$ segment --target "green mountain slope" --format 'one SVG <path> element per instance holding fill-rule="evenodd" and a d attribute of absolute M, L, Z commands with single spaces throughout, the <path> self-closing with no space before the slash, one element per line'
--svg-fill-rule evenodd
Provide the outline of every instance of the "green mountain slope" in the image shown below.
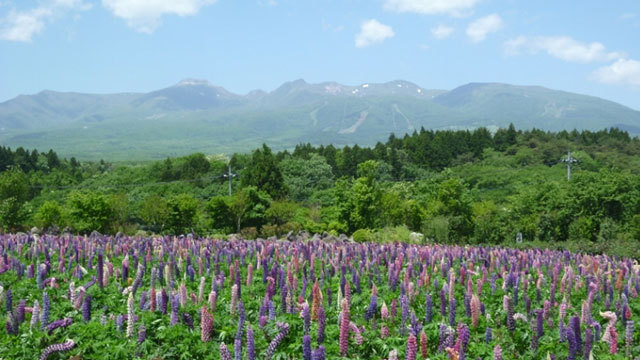
<path fill-rule="evenodd" d="M 144 94 L 121 94 L 97 95 L 46 91 L 30 96 L 21 96 L 0 104 L 0 143 L 13 147 L 19 146 L 42 149 L 54 148 L 59 153 L 84 159 L 153 159 L 201 151 L 207 153 L 246 151 L 265 142 L 277 149 L 289 148 L 301 142 L 342 145 L 351 144 L 369 145 L 387 138 L 391 132 L 399 135 L 423 128 L 440 129 L 462 129 L 480 127 L 503 127 L 512 122 L 517 128 L 539 128 L 547 130 L 599 129 L 617 126 L 638 135 L 640 127 L 640 112 L 609 101 L 593 97 L 536 87 L 489 83 L 465 85 L 450 91 L 425 89 L 406 81 L 348 86 L 332 82 L 309 84 L 303 80 L 289 81 L 270 93 L 258 90 L 239 96 L 205 81 L 189 79 L 167 88 Z"/>

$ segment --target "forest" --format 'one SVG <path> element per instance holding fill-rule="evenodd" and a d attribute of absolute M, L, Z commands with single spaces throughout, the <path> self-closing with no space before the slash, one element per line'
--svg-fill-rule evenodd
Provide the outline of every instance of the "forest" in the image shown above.
<path fill-rule="evenodd" d="M 640 256 L 634 245 L 640 237 L 640 140 L 616 128 L 597 131 L 548 132 L 539 130 L 517 130 L 512 126 L 493 133 L 484 128 L 473 130 L 420 130 L 402 137 L 391 136 L 373 147 L 347 146 L 341 147 L 301 144 L 290 150 L 274 151 L 266 145 L 247 153 L 236 153 L 231 156 L 196 154 L 161 161 L 114 163 L 104 160 L 93 162 L 62 158 L 56 152 L 0 147 L 0 226 L 3 231 L 31 231 L 33 227 L 54 234 L 66 232 L 138 235 L 191 233 L 200 236 L 220 236 L 237 232 L 247 239 L 277 237 L 305 230 L 311 233 L 347 234 L 357 241 L 408 241 L 412 232 L 422 233 L 424 237 L 411 237 L 412 241 L 457 244 L 507 244 L 511 246 L 545 246 L 591 252 Z M 570 150 L 573 158 L 571 180 L 567 178 L 567 154 Z M 228 170 L 231 166 L 233 194 L 229 196 Z M 521 233 L 522 245 L 515 242 Z"/>

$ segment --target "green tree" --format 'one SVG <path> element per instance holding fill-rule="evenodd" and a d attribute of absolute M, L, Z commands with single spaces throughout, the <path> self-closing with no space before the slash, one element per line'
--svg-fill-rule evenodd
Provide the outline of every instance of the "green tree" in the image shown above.
<path fill-rule="evenodd" d="M 119 193 L 111 195 L 109 199 L 110 205 L 113 211 L 113 225 L 116 232 L 125 227 L 129 219 L 130 211 L 130 204 L 129 199 L 127 195 L 123 193 Z"/>
<path fill-rule="evenodd" d="M 378 163 L 373 160 L 368 160 L 358 165 L 358 177 L 353 183 L 349 192 L 345 187 L 345 182 L 339 183 L 340 188 L 336 198 L 336 205 L 340 207 L 340 212 L 342 220 L 347 223 L 348 229 L 351 233 L 357 229 L 374 228 L 379 224 L 379 216 L 382 203 L 381 198 L 382 194 L 375 179 L 378 172 Z"/>
<path fill-rule="evenodd" d="M 24 205 L 29 196 L 29 182 L 25 172 L 16 167 L 7 171 L 0 173 L 0 226 L 7 230 L 15 230 L 22 222 L 26 216 Z"/>
<path fill-rule="evenodd" d="M 283 176 L 275 157 L 269 147 L 264 143 L 261 149 L 257 149 L 253 151 L 251 159 L 248 165 L 241 174 L 241 178 L 243 186 L 254 186 L 268 194 L 273 198 L 279 199 L 285 196 L 287 192 Z"/>
<path fill-rule="evenodd" d="M 254 186 L 249 186 L 244 188 L 233 196 L 230 206 L 231 212 L 235 221 L 236 231 L 239 232 L 242 228 L 249 227 L 255 227 L 256 229 L 260 229 L 262 225 L 266 223 L 266 211 L 270 206 L 272 199 L 266 192 L 260 191 Z"/>
<path fill-rule="evenodd" d="M 198 207 L 198 201 L 190 194 L 178 194 L 170 197 L 167 201 L 168 210 L 169 210 L 167 223 L 169 231 L 170 231 L 174 234 L 182 234 L 191 232 L 195 223 Z"/>
<path fill-rule="evenodd" d="M 327 162 L 325 158 L 317 154 L 311 153 L 307 159 L 293 157 L 282 161 L 281 166 L 284 179 L 287 188 L 291 199 L 297 201 L 304 201 L 309 200 L 312 194 L 317 191 L 329 189 L 333 184 L 333 179 L 332 168 Z"/>
<path fill-rule="evenodd" d="M 96 193 L 80 192 L 76 191 L 71 193 L 68 197 L 66 206 L 67 208 L 72 227 L 77 231 L 81 233 L 88 233 L 94 230 L 101 232 L 106 232 L 110 229 L 114 219 L 114 211 L 107 195 Z"/>
<path fill-rule="evenodd" d="M 38 209 L 34 215 L 36 222 L 41 229 L 46 229 L 50 227 L 55 225 L 61 228 L 63 216 L 63 208 L 58 202 L 49 200 L 44 202 Z"/>
<path fill-rule="evenodd" d="M 211 197 L 206 206 L 207 214 L 212 221 L 212 225 L 214 229 L 219 230 L 225 233 L 228 233 L 232 231 L 236 228 L 234 217 L 231 206 L 233 199 L 232 197 L 222 196 Z"/>
<path fill-rule="evenodd" d="M 168 222 L 169 220 L 169 207 L 167 201 L 159 195 L 154 194 L 146 197 L 141 204 L 138 215 L 143 221 L 155 231 L 162 231 Z"/>

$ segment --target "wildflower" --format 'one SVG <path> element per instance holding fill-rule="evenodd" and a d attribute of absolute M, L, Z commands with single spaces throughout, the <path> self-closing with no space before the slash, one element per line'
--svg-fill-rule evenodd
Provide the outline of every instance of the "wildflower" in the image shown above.
<path fill-rule="evenodd" d="M 133 293 L 132 291 L 129 295 L 127 303 L 127 325 L 126 336 L 129 337 L 133 336 L 134 330 L 134 302 Z"/>
<path fill-rule="evenodd" d="M 45 360 L 51 355 L 54 353 L 59 352 L 68 351 L 72 349 L 75 345 L 75 343 L 73 340 L 69 340 L 64 343 L 56 344 L 48 346 L 43 352 L 40 357 L 39 360 Z"/>
<path fill-rule="evenodd" d="M 347 355 L 348 347 L 348 341 L 349 321 L 350 323 L 349 316 L 349 304 L 347 299 L 343 299 L 342 304 L 342 313 L 340 325 L 340 332 L 339 339 L 340 353 L 343 357 Z"/>
<path fill-rule="evenodd" d="M 288 333 L 290 328 L 288 324 L 284 323 L 280 323 L 279 322 L 278 327 L 281 331 L 273 338 L 268 347 L 265 355 L 265 359 L 271 359 L 277 347 Z"/>
<path fill-rule="evenodd" d="M 410 334 L 407 343 L 406 357 L 404 358 L 407 360 L 416 360 L 417 354 L 417 344 L 415 336 L 412 334 Z"/>
<path fill-rule="evenodd" d="M 502 350 L 499 344 L 495 346 L 493 352 L 493 360 L 502 360 Z"/>
<path fill-rule="evenodd" d="M 201 311 L 201 339 L 203 342 L 207 342 L 210 340 L 212 331 L 213 323 L 213 315 L 208 311 L 206 306 L 202 306 Z"/>

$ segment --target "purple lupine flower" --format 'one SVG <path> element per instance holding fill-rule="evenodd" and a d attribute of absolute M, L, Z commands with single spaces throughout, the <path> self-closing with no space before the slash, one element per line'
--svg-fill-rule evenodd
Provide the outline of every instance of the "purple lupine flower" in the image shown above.
<path fill-rule="evenodd" d="M 98 254 L 97 265 L 97 281 L 100 288 L 101 289 L 103 288 L 104 284 L 104 263 L 102 250 L 100 250 Z"/>
<path fill-rule="evenodd" d="M 431 296 L 428 292 L 426 298 L 426 308 L 425 319 L 425 323 L 428 324 L 432 321 L 433 311 L 433 304 Z"/>
<path fill-rule="evenodd" d="M 15 316 L 18 325 L 25 321 L 25 312 L 26 300 L 21 300 L 15 310 L 16 315 Z"/>
<path fill-rule="evenodd" d="M 310 330 L 310 326 L 311 320 L 310 311 L 309 307 L 307 303 L 304 303 L 302 310 L 303 323 L 304 331 L 305 334 L 309 334 Z"/>
<path fill-rule="evenodd" d="M 447 285 L 446 286 L 446 282 L 444 286 L 443 284 L 443 287 L 440 292 L 440 312 L 443 319 L 446 315 L 446 289 L 445 289 Z"/>
<path fill-rule="evenodd" d="M 168 296 L 166 290 L 165 291 L 164 287 L 160 293 L 160 303 L 159 301 L 160 309 L 162 314 L 166 314 L 167 313 L 168 303 Z"/>
<path fill-rule="evenodd" d="M 313 351 L 312 360 L 325 360 L 325 350 L 324 346 L 320 345 L 318 348 Z"/>
<path fill-rule="evenodd" d="M 72 318 L 64 318 L 55 321 L 47 325 L 46 330 L 47 330 L 50 335 L 55 329 L 63 327 L 63 328 L 68 326 L 73 322 Z"/>
<path fill-rule="evenodd" d="M 515 329 L 515 321 L 514 316 L 513 303 L 511 300 L 511 298 L 505 295 L 503 299 L 503 304 L 507 314 L 506 315 L 506 324 L 509 331 L 513 332 Z"/>
<path fill-rule="evenodd" d="M 462 323 L 459 323 L 457 329 L 458 334 L 460 342 L 460 355 L 462 356 L 466 351 L 470 338 L 470 333 L 469 328 L 466 324 Z"/>
<path fill-rule="evenodd" d="M 455 325 L 456 321 L 456 302 L 455 298 L 451 298 L 449 302 L 449 325 L 453 327 Z"/>
<path fill-rule="evenodd" d="M 265 359 L 271 359 L 277 347 L 287 335 L 289 331 L 289 324 L 285 323 L 280 323 L 279 322 L 278 327 L 281 331 L 273 338 L 268 347 L 265 355 Z"/>
<path fill-rule="evenodd" d="M 577 316 L 575 316 L 570 319 L 570 326 L 572 329 L 574 333 L 577 349 L 578 353 L 582 351 L 582 340 L 580 324 L 580 318 Z"/>
<path fill-rule="evenodd" d="M 578 344 L 576 338 L 575 333 L 572 327 L 568 326 L 566 329 L 566 335 L 568 343 L 568 348 L 569 348 L 567 360 L 575 360 L 578 349 Z"/>
<path fill-rule="evenodd" d="M 186 325 L 189 329 L 193 330 L 194 326 L 194 321 L 192 316 L 188 313 L 184 312 L 183 314 L 182 312 L 182 323 Z"/>
<path fill-rule="evenodd" d="M 37 325 L 37 323 L 39 320 L 40 312 L 40 308 L 39 304 L 37 300 L 34 300 L 34 304 L 32 308 L 32 312 L 30 324 L 30 327 L 33 328 Z"/>
<path fill-rule="evenodd" d="M 139 326 L 137 343 L 140 344 L 141 344 L 145 341 L 146 337 L 146 328 L 143 322 Z"/>
<path fill-rule="evenodd" d="M 311 353 L 311 340 L 310 335 L 306 334 L 308 335 L 304 335 L 303 340 L 303 359 L 306 360 L 312 360 Z"/>
<path fill-rule="evenodd" d="M 232 358 L 230 353 L 225 343 L 221 342 L 219 348 L 221 360 L 232 360 Z"/>
<path fill-rule="evenodd" d="M 59 352 L 68 351 L 72 349 L 75 345 L 75 343 L 73 340 L 69 340 L 64 343 L 56 344 L 48 346 L 43 352 L 40 357 L 39 360 L 45 360 L 51 355 L 54 353 Z"/>
<path fill-rule="evenodd" d="M 318 309 L 318 321 L 317 340 L 318 344 L 322 344 L 324 341 L 325 334 L 326 318 L 325 312 L 323 306 L 321 305 Z"/>
<path fill-rule="evenodd" d="M 239 315 L 237 329 L 235 339 L 239 339 L 241 340 L 243 335 L 244 329 L 244 324 L 246 319 L 246 315 L 244 305 L 242 301 L 239 301 L 238 308 Z"/>
<path fill-rule="evenodd" d="M 241 338 L 236 338 L 234 341 L 234 360 L 241 360 L 242 358 L 242 342 Z"/>
<path fill-rule="evenodd" d="M 625 335 L 625 341 L 626 355 L 629 359 L 631 355 L 631 349 L 633 345 L 634 325 L 634 321 L 632 320 L 627 320 L 626 324 Z"/>
<path fill-rule="evenodd" d="M 8 335 L 17 335 L 18 331 L 18 325 L 14 315 L 13 312 L 9 312 L 8 314 L 7 312 L 7 321 L 5 325 L 5 329 Z"/>
<path fill-rule="evenodd" d="M 177 324 L 179 320 L 178 316 L 179 300 L 177 295 L 175 294 L 170 295 L 171 301 L 171 306 L 170 325 L 173 325 L 172 326 Z"/>
<path fill-rule="evenodd" d="M 401 310 L 401 319 L 402 323 L 401 328 L 401 334 L 405 334 L 406 332 L 406 323 L 408 319 L 409 313 L 408 299 L 407 299 L 406 295 L 402 294 L 400 298 Z"/>
<path fill-rule="evenodd" d="M 445 350 L 446 346 L 446 340 L 448 336 L 448 330 L 446 325 L 444 324 L 440 324 L 439 331 L 439 341 L 438 352 L 442 352 Z"/>
<path fill-rule="evenodd" d="M 139 309 L 141 310 L 145 310 L 147 299 L 147 292 L 143 291 L 142 290 L 139 302 Z"/>
<path fill-rule="evenodd" d="M 118 314 L 120 315 L 117 315 L 115 321 L 116 329 L 120 332 L 124 331 L 123 330 L 124 324 L 124 317 L 122 314 Z"/>
<path fill-rule="evenodd" d="M 487 327 L 485 331 L 485 343 L 487 343 L 487 344 L 491 343 L 493 339 L 492 334 L 492 329 L 489 327 Z"/>
<path fill-rule="evenodd" d="M 471 317 L 471 297 L 469 294 L 465 294 L 463 299 L 463 303 L 465 308 L 465 314 L 467 317 Z"/>
<path fill-rule="evenodd" d="M 584 356 L 584 360 L 588 360 L 592 350 L 593 346 L 593 342 L 594 338 L 590 327 L 586 327 L 585 332 Z"/>
<path fill-rule="evenodd" d="M 41 328 L 43 329 L 49 324 L 50 306 L 50 300 L 47 291 L 43 292 L 43 303 L 42 310 L 40 316 Z"/>
<path fill-rule="evenodd" d="M 543 324 L 543 313 L 544 312 L 539 309 L 535 311 L 536 315 L 536 330 L 537 336 L 538 338 L 542 337 L 544 333 Z"/>
<path fill-rule="evenodd" d="M 255 360 L 255 341 L 253 329 L 250 325 L 247 328 L 246 336 L 247 348 L 247 359 L 250 360 Z"/>
<path fill-rule="evenodd" d="M 369 322 L 368 321 L 375 316 L 375 312 L 377 311 L 377 296 L 373 293 L 370 298 L 370 302 L 366 312 L 365 313 L 365 321 Z"/>
<path fill-rule="evenodd" d="M 86 295 L 88 296 L 85 296 L 82 305 L 82 309 L 83 319 L 85 322 L 89 322 L 91 318 L 91 300 L 92 300 L 90 295 Z"/>

